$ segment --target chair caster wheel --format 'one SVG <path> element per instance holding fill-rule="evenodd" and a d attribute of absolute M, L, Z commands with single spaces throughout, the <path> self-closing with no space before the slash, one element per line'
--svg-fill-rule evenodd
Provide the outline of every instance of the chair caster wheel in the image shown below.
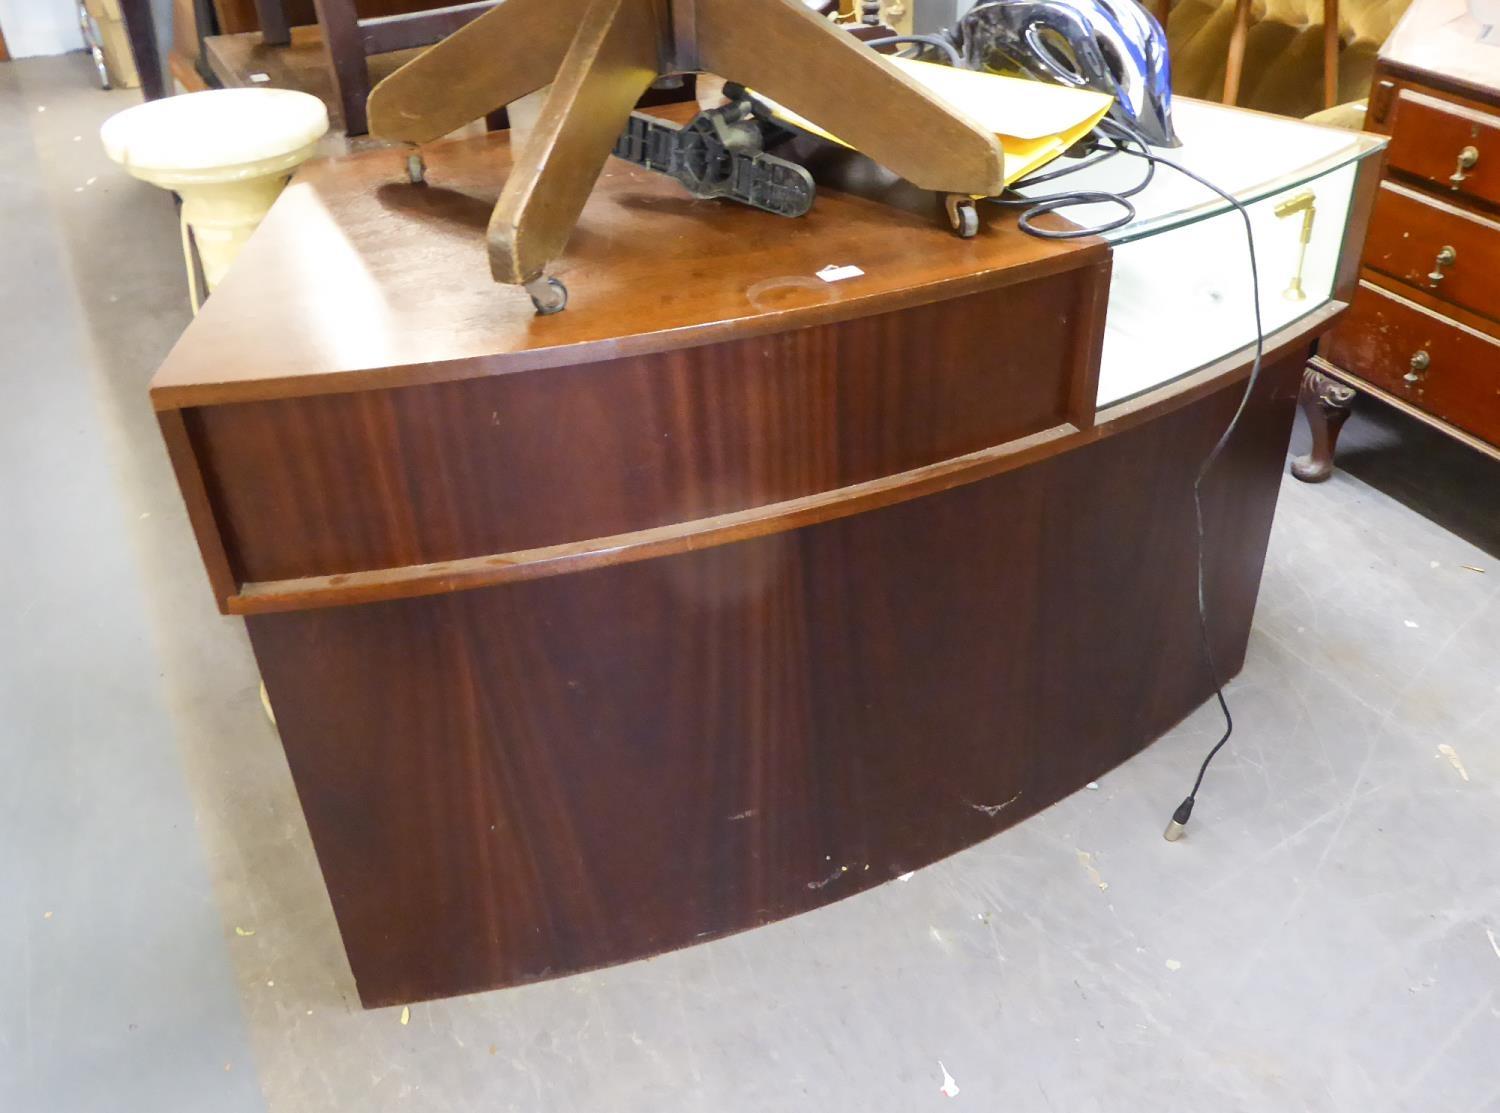
<path fill-rule="evenodd" d="M 530 296 L 538 316 L 545 316 L 559 313 L 567 307 L 568 292 L 564 284 L 555 277 L 542 277 L 525 284 L 524 288 Z"/>
<path fill-rule="evenodd" d="M 973 238 L 979 232 L 979 217 L 976 203 L 972 198 L 962 195 L 949 195 L 944 201 L 950 223 L 955 233 L 961 238 Z"/>
<path fill-rule="evenodd" d="M 407 158 L 407 171 L 409 179 L 412 184 L 425 184 L 426 167 L 425 160 L 420 152 L 412 151 Z"/>

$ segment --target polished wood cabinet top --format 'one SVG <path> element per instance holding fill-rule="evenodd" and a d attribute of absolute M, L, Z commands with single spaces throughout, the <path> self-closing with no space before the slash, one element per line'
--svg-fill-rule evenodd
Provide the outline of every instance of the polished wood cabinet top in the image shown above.
<path fill-rule="evenodd" d="M 1481 25 L 1469 12 L 1466 0 L 1414 0 L 1380 51 L 1380 59 L 1385 63 L 1423 72 L 1469 88 L 1479 94 L 1500 92 L 1500 45 L 1487 41 L 1480 41 Z"/>
<path fill-rule="evenodd" d="M 291 184 L 154 378 L 151 391 L 157 409 L 457 380 L 521 370 L 585 363 L 827 323 L 1006 285 L 1103 260 L 1109 248 L 1097 241 L 1048 242 L 1021 234 L 998 206 L 986 210 L 978 237 L 960 240 L 939 216 L 911 212 L 852 194 L 823 188 L 810 215 L 790 220 L 724 201 L 696 200 L 667 178 L 612 159 L 554 273 L 569 286 L 570 308 L 552 317 L 537 317 L 524 290 L 494 284 L 486 258 L 485 225 L 511 163 L 508 132 L 427 146 L 428 184 L 410 184 L 403 151 L 386 150 L 309 164 Z M 860 276 L 827 283 L 817 273 L 830 266 L 858 266 Z M 1042 322 L 995 320 L 996 345 L 1012 330 L 1038 327 Z"/>

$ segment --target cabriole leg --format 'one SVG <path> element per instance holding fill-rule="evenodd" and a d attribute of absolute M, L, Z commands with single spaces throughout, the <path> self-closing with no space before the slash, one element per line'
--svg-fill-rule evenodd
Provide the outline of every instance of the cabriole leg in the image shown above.
<path fill-rule="evenodd" d="M 1291 471 L 1298 480 L 1311 483 L 1324 482 L 1333 472 L 1333 459 L 1339 434 L 1349 415 L 1356 393 L 1354 389 L 1309 367 L 1304 373 L 1299 402 L 1311 430 L 1312 444 L 1310 453 L 1293 461 Z"/>

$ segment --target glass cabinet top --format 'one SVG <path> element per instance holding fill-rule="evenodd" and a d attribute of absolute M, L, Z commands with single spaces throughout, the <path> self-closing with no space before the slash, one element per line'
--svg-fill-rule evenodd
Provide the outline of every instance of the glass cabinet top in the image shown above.
<path fill-rule="evenodd" d="M 1174 123 L 1182 145 L 1174 149 L 1153 149 L 1155 153 L 1182 165 L 1246 203 L 1283 191 L 1377 152 L 1385 144 L 1382 138 L 1360 132 L 1326 127 L 1292 119 L 1180 97 L 1174 101 Z M 1102 235 L 1112 243 L 1124 243 L 1207 219 L 1230 209 L 1229 202 L 1170 167 L 1158 165 L 1151 185 L 1131 199 L 1138 215 L 1131 223 Z M 1080 190 L 1119 192 L 1140 182 L 1147 165 L 1144 159 L 1121 154 L 1061 179 L 1017 190 L 1025 196 L 1042 196 L 1056 192 Z M 1111 203 L 1068 207 L 1060 214 L 1082 226 L 1101 225 L 1119 217 L 1121 210 Z M 1059 159 L 1045 169 L 1061 168 L 1078 160 Z"/>

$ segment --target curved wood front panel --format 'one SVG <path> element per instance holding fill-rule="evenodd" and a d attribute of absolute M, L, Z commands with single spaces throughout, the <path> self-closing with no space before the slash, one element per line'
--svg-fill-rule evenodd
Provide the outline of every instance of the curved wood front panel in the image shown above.
<path fill-rule="evenodd" d="M 979 482 L 846 518 L 702 551 L 516 584 L 384 603 L 255 616 L 247 620 L 363 1001 L 372 1006 L 532 981 L 640 957 L 769 922 L 852 894 L 971 845 L 1039 810 L 1139 750 L 1210 694 L 1194 618 L 1192 475 L 1233 411 L 1244 383 L 1234 376 L 1197 400 L 1114 434 Z M 1238 433 L 1206 488 L 1209 601 L 1219 662 L 1232 673 L 1243 658 L 1305 350 L 1269 365 Z"/>
<path fill-rule="evenodd" d="M 359 572 L 554 545 L 718 515 L 856 484 L 974 452 L 1092 413 L 1094 355 L 1107 263 L 871 317 L 646 356 L 396 389 L 241 403 L 184 411 L 232 564 L 242 580 L 259 581 Z"/>

